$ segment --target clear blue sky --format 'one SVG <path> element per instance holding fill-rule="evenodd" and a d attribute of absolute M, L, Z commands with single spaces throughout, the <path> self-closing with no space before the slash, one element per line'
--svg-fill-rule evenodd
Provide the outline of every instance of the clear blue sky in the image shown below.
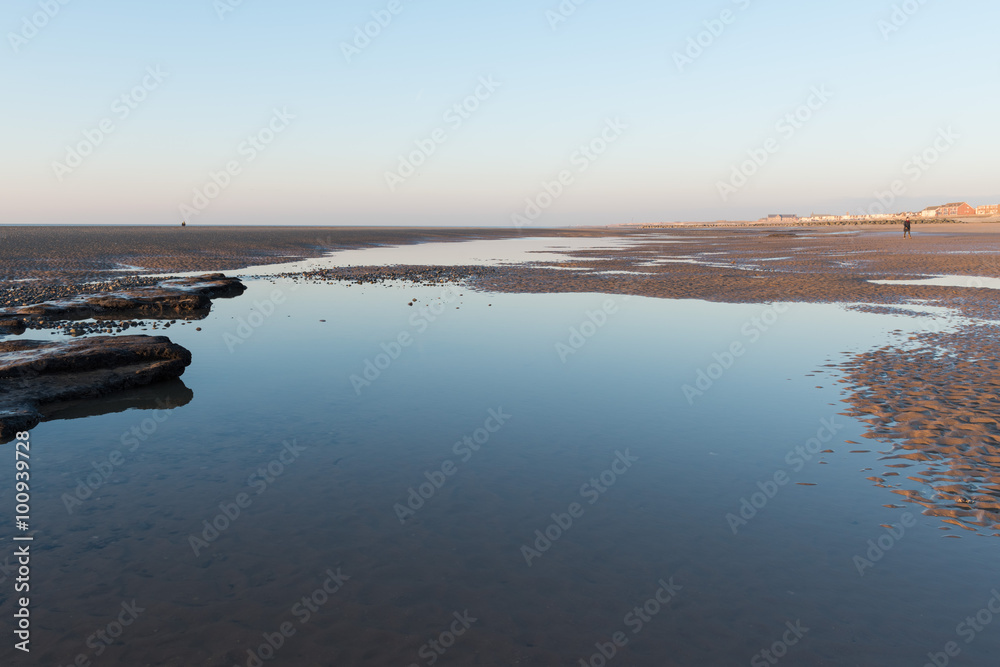
<path fill-rule="evenodd" d="M 561 0 L 488 2 L 409 0 L 320 1 L 192 0 L 159 3 L 113 0 L 8 0 L 0 11 L 1 118 L 0 223 L 84 223 L 195 224 L 474 225 L 509 226 L 516 212 L 532 227 L 676 220 L 754 219 L 767 213 L 854 212 L 898 180 L 903 184 L 890 209 L 915 209 L 954 200 L 1000 204 L 998 108 L 1000 5 L 995 1 L 844 0 L 834 3 L 750 0 L 698 2 L 583 0 L 567 18 L 558 13 Z M 194 216 L 182 211 L 229 162 L 239 173 L 216 177 L 226 188 L 208 187 L 215 197 Z M 399 157 L 418 150 L 416 141 L 435 148 L 412 175 L 399 180 Z M 376 12 L 388 24 L 346 56 L 344 50 Z M 733 168 L 750 159 L 748 151 L 767 158 L 744 183 L 730 180 Z M 825 87 L 830 99 L 814 97 L 798 128 L 780 122 Z M 705 48 L 679 67 L 675 56 L 700 35 Z M 927 149 L 936 160 L 922 168 L 906 161 Z M 579 146 L 607 140 L 603 154 L 585 156 Z M 463 116 L 448 111 L 478 91 Z M 80 162 L 66 154 L 83 141 Z M 243 143 L 262 132 L 268 145 Z M 893 7 L 903 3 L 913 12 L 894 16 Z M 720 182 L 740 185 L 720 194 Z M 527 198 L 544 205 L 533 213 Z"/>

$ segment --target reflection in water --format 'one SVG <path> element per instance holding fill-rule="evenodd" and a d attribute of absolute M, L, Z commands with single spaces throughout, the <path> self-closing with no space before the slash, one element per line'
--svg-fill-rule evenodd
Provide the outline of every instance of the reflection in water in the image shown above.
<path fill-rule="evenodd" d="M 828 369 L 847 353 L 871 350 L 909 321 L 825 305 L 791 304 L 779 320 L 751 340 L 743 330 L 765 307 L 632 298 L 607 311 L 601 294 L 486 294 L 463 290 L 447 308 L 431 310 L 442 297 L 442 286 L 309 284 L 259 280 L 239 299 L 217 302 L 201 333 L 188 326 L 170 330 L 172 340 L 194 352 L 183 381 L 198 395 L 126 450 L 121 440 L 150 414 L 109 411 L 89 419 L 43 423 L 32 431 L 34 518 L 45 531 L 37 539 L 38 653 L 16 664 L 69 665 L 81 654 L 95 665 L 272 666 L 385 665 L 486 666 L 602 664 L 601 647 L 617 654 L 607 667 L 746 665 L 793 627 L 810 628 L 785 657 L 789 665 L 922 665 L 927 655 L 954 640 L 956 623 L 982 607 L 996 582 L 969 574 L 994 571 L 997 539 L 940 540 L 939 519 L 918 515 L 909 520 L 858 469 L 878 467 L 878 452 L 854 453 L 867 425 L 841 415 L 847 392 Z M 86 640 L 134 602 L 143 612 L 99 658 Z M 890 526 L 906 521 L 905 535 L 861 577 L 854 563 Z M 62 501 L 119 450 L 123 460 L 91 496 L 68 511 Z M 967 665 L 994 664 L 1000 633 L 983 633 L 961 651 Z M 251 330 L 239 333 L 254 305 L 281 296 Z M 837 434 L 815 452 L 809 444 L 822 424 L 834 424 Z M 690 383 L 704 392 L 692 404 L 682 390 Z M 15 659 L 9 644 L 0 646 L 0 664 Z M 432 647 L 450 629 L 443 655 Z M 13 504 L 1 503 L 0 524 L 7 519 Z M 526 564 L 525 547 L 543 554 Z M 11 475 L 0 475 L 0 489 L 10 489 Z M 623 475 L 619 454 L 634 463 Z"/>
<path fill-rule="evenodd" d="M 9 441 L 17 431 L 28 431 L 44 419 L 43 407 L 107 396 L 123 390 L 179 377 L 191 362 L 191 352 L 161 336 L 98 336 L 61 340 L 46 341 L 26 339 L 0 343 L 0 441 Z"/>
<path fill-rule="evenodd" d="M 126 390 L 98 398 L 78 400 L 43 406 L 40 410 L 45 421 L 75 419 L 121 412 L 134 409 L 141 410 L 168 410 L 187 405 L 194 397 L 194 392 L 179 379 L 175 379 Z"/>
<path fill-rule="evenodd" d="M 648 243 L 682 243 L 679 237 L 649 237 L 638 240 L 625 238 L 541 237 L 421 243 L 417 245 L 385 246 L 334 251 L 323 256 L 281 264 L 254 266 L 227 272 L 227 275 L 250 277 L 306 272 L 345 267 L 406 265 L 413 266 L 456 266 L 477 265 L 488 266 L 525 262 L 560 262 L 574 259 L 567 252 L 619 248 Z M 193 276 L 199 273 L 192 272 L 172 275 Z"/>
<path fill-rule="evenodd" d="M 1000 289 L 1000 278 L 954 275 L 948 276 L 946 275 L 923 279 L 891 280 L 874 280 L 868 281 L 874 284 L 893 285 L 929 285 L 934 286 Z"/>

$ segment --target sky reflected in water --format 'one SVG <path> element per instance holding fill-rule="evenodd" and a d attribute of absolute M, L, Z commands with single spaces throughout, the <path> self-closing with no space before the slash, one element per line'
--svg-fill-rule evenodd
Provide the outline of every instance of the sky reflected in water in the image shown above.
<path fill-rule="evenodd" d="M 457 287 L 311 285 L 254 279 L 240 298 L 216 301 L 208 320 L 167 330 L 172 340 L 192 350 L 195 361 L 183 376 L 186 403 L 171 410 L 135 410 L 43 424 L 32 431 L 36 538 L 34 603 L 39 664 L 70 664 L 79 653 L 105 664 L 248 665 L 250 654 L 286 622 L 295 630 L 266 665 L 429 664 L 430 646 L 463 613 L 475 619 L 434 662 L 447 665 L 580 665 L 623 632 L 613 663 L 628 665 L 745 665 L 797 623 L 808 630 L 787 651 L 789 665 L 920 664 L 950 641 L 960 641 L 964 664 L 990 664 L 1000 647 L 999 634 L 985 631 L 967 646 L 955 626 L 990 600 L 997 542 L 989 538 L 942 539 L 939 520 L 889 506 L 897 497 L 865 479 L 887 445 L 862 439 L 863 426 L 840 414 L 844 395 L 829 364 L 887 342 L 890 330 L 917 327 L 921 320 L 855 312 L 828 305 L 733 305 L 587 294 L 488 294 Z M 86 639 L 134 599 L 144 611 L 98 661 Z M 305 621 L 296 604 L 322 587 L 330 572 L 349 576 Z M 866 555 L 892 525 L 903 527 L 879 559 Z M 668 603 L 643 607 L 665 584 L 676 588 Z M 100 474 L 115 451 L 122 460 L 105 480 Z M 5 481 L 3 511 L 13 507 L 11 486 Z M 832 453 L 809 452 L 813 437 Z"/>

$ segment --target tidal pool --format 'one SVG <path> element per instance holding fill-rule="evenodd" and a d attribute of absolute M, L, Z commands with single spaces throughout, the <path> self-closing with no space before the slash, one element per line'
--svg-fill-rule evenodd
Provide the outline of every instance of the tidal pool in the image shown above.
<path fill-rule="evenodd" d="M 300 272 L 344 266 L 430 265 L 444 266 L 473 265 L 493 266 L 525 262 L 556 262 L 574 259 L 568 253 L 573 251 L 614 249 L 641 245 L 652 240 L 635 241 L 627 238 L 544 237 L 421 243 L 412 245 L 375 247 L 332 251 L 323 256 L 286 264 L 249 267 L 232 273 L 245 276 L 273 275 L 284 272 Z M 662 244 L 661 239 L 652 239 Z"/>
<path fill-rule="evenodd" d="M 845 416 L 835 363 L 919 329 L 920 320 L 806 304 L 736 305 L 585 294 L 493 294 L 452 286 L 311 284 L 256 278 L 242 297 L 216 301 L 208 319 L 162 332 L 193 352 L 182 406 L 167 410 L 134 409 L 44 423 L 32 430 L 32 652 L 29 658 L 3 645 L 3 664 L 72 665 L 81 655 L 95 665 L 687 665 L 839 665 L 923 665 L 954 641 L 964 665 L 993 665 L 1000 648 L 1000 628 L 966 623 L 989 605 L 998 587 L 996 538 L 945 530 L 916 506 L 891 507 L 899 497 L 865 479 L 891 445 L 863 439 L 864 425 Z M 4 447 L 0 519 L 12 526 L 14 450 Z M 12 571 L 4 569 L 0 609 L 14 609 Z"/>
<path fill-rule="evenodd" d="M 920 279 L 898 280 L 875 280 L 869 281 L 875 284 L 898 285 L 925 285 L 949 287 L 958 287 L 1000 289 L 1000 279 L 996 278 L 955 275 L 946 275 Z"/>

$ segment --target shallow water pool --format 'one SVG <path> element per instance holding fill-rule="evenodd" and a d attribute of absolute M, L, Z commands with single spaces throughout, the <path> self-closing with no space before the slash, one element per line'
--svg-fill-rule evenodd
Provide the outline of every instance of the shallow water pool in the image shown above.
<path fill-rule="evenodd" d="M 31 432 L 35 538 L 32 549 L 33 652 L 16 664 L 70 665 L 82 655 L 99 665 L 713 665 L 770 664 L 762 651 L 799 665 L 921 665 L 954 640 L 966 665 L 990 665 L 1000 649 L 1000 633 L 985 627 L 968 645 L 957 626 L 988 605 L 995 588 L 996 539 L 947 530 L 915 507 L 888 508 L 898 497 L 864 479 L 888 445 L 863 439 L 863 425 L 841 415 L 843 394 L 831 363 L 888 342 L 892 330 L 916 331 L 919 321 L 814 304 L 734 305 L 583 294 L 490 294 L 459 287 L 356 286 L 253 280 L 243 297 L 216 301 L 209 319 L 165 332 L 193 352 L 184 405 L 170 410 L 130 410 L 42 424 Z M 11 526 L 13 475 L 4 475 L 0 495 L 0 518 Z M 9 578 L 0 593 L 3 611 L 13 609 Z M 9 642 L 0 651 L 5 665 L 16 658 Z M 2 448 L 6 470 L 14 470 L 10 445 Z"/>

